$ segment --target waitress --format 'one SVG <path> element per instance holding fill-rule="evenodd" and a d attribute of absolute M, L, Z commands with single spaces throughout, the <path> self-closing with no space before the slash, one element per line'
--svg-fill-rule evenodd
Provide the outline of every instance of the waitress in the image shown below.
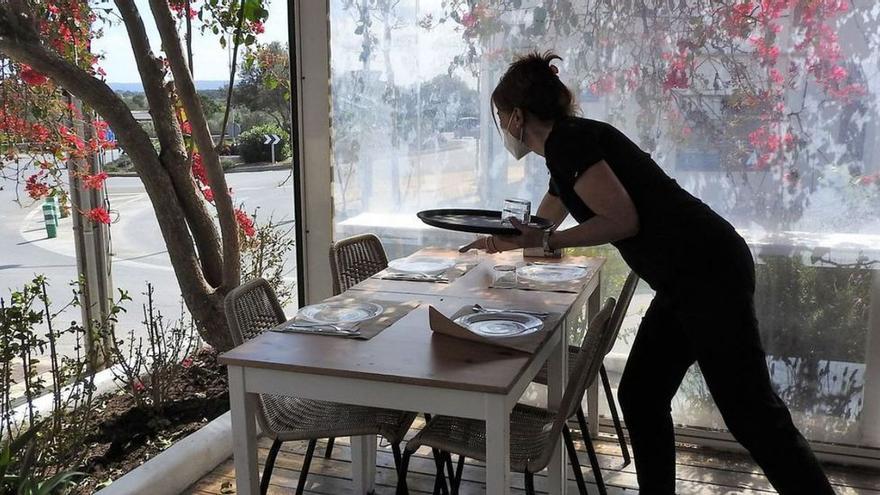
<path fill-rule="evenodd" d="M 820 495 L 834 493 L 810 447 L 794 425 L 788 409 L 772 388 L 754 309 L 755 268 L 749 248 L 730 223 L 684 189 L 623 133 L 607 123 L 576 117 L 572 94 L 557 76 L 553 53 L 533 53 L 512 63 L 493 92 L 492 99 L 507 150 L 518 160 L 531 151 L 545 157 L 550 176 L 549 188 L 536 213 L 558 226 L 569 213 L 579 224 L 566 230 L 545 231 L 514 223 L 522 235 L 482 237 L 467 246 L 492 253 L 520 248 L 542 247 L 547 251 L 612 243 L 632 269 L 657 292 L 641 323 L 618 389 L 618 397 L 631 438 L 641 495 L 675 494 L 675 449 L 671 402 L 688 368 L 696 361 L 730 432 L 751 453 L 779 494 Z"/>

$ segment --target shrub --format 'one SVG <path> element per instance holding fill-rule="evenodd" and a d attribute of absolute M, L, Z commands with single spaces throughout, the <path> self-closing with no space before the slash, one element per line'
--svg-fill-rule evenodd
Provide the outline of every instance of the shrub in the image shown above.
<path fill-rule="evenodd" d="M 245 163 L 266 162 L 271 161 L 271 145 L 264 144 L 265 136 L 274 134 L 279 136 L 281 140 L 275 147 L 275 157 L 276 161 L 282 161 L 291 155 L 289 133 L 273 123 L 256 126 L 241 134 L 239 141 L 238 150 L 241 157 Z"/>

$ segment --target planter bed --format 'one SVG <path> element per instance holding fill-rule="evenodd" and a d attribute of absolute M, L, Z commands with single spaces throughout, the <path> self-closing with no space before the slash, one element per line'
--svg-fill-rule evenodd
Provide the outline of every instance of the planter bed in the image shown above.
<path fill-rule="evenodd" d="M 88 475 L 72 493 L 79 494 L 91 494 L 101 487 L 143 464 L 179 440 L 196 431 L 229 410 L 226 369 L 216 362 L 216 352 L 210 349 L 202 349 L 192 359 L 192 363 L 172 376 L 165 404 L 157 412 L 137 407 L 131 396 L 123 391 L 96 399 L 93 409 L 97 416 L 83 446 L 80 454 L 84 464 L 79 469 Z"/>

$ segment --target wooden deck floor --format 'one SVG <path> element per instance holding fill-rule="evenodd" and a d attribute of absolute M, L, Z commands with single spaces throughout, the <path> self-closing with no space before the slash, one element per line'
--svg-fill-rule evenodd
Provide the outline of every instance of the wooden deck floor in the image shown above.
<path fill-rule="evenodd" d="M 736 494 L 751 495 L 776 493 L 756 465 L 746 456 L 703 449 L 681 448 L 677 457 L 677 493 L 681 495 L 702 494 Z M 341 495 L 351 493 L 349 444 L 347 438 L 338 439 L 331 459 L 323 459 L 323 443 L 319 442 L 306 484 L 306 494 Z M 617 442 L 612 437 L 602 438 L 596 445 L 609 495 L 638 493 L 634 465 L 622 467 L 623 462 Z M 288 442 L 281 447 L 269 491 L 270 494 L 294 494 L 307 442 Z M 827 466 L 826 470 L 839 495 L 869 494 L 880 495 L 880 471 L 832 466 Z M 190 495 L 234 494 L 234 467 L 231 457 L 183 493 Z M 417 453 L 411 460 L 408 483 L 412 494 L 430 494 L 433 486 L 434 465 L 428 449 Z M 391 449 L 383 444 L 377 456 L 376 495 L 389 495 L 394 493 L 396 477 Z M 481 463 L 470 463 L 465 467 L 461 495 L 484 493 L 484 469 Z M 272 442 L 265 438 L 260 441 L 259 461 L 260 469 Z M 524 493 L 522 475 L 513 475 L 513 493 Z M 586 457 L 584 453 L 580 457 L 588 484 L 593 480 Z M 536 477 L 536 490 L 544 494 L 544 477 L 540 475 Z M 577 490 L 569 468 L 569 493 L 576 494 Z M 583 453 L 583 447 L 578 441 L 578 450 Z M 420 428 L 422 424 L 417 422 L 413 428 Z"/>

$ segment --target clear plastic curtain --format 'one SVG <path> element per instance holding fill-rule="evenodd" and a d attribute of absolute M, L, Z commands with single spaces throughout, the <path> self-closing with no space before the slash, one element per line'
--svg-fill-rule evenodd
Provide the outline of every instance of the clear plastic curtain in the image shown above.
<path fill-rule="evenodd" d="M 427 228 L 414 216 L 418 210 L 443 206 L 499 209 L 505 197 L 525 198 L 537 205 L 547 188 L 548 172 L 539 156 L 515 161 L 504 150 L 489 103 L 490 92 L 513 55 L 530 50 L 553 50 L 563 57 L 558 75 L 575 92 L 582 116 L 607 121 L 624 131 L 684 186 L 732 222 L 749 241 L 758 264 L 756 304 L 772 379 L 806 435 L 813 440 L 880 447 L 880 434 L 872 430 L 866 415 L 880 413 L 880 281 L 880 134 L 878 114 L 880 43 L 880 8 L 870 1 L 770 2 L 495 1 L 335 0 L 331 2 L 331 65 L 335 226 L 336 238 L 367 231 L 379 234 L 393 258 L 429 245 L 459 245 L 468 237 Z M 674 417 L 680 425 L 724 429 L 696 366 L 685 380 L 674 404 Z M 619 378 L 640 317 L 652 296 L 644 286 L 636 296 L 620 339 L 606 364 L 614 382 Z M 612 248 L 585 251 L 610 257 L 604 290 L 613 296 L 627 271 Z"/>

